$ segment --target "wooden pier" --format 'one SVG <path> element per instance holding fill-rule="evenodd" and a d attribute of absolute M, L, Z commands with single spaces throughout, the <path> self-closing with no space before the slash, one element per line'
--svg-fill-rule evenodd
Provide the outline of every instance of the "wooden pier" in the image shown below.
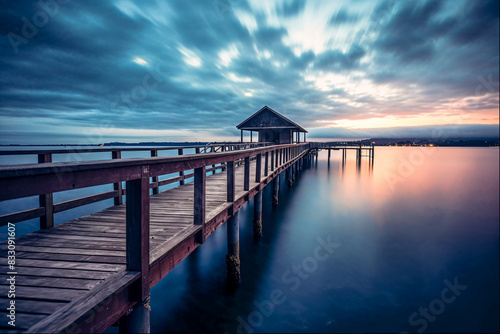
<path fill-rule="evenodd" d="M 313 143 L 274 145 L 259 144 L 223 144 L 206 147 L 175 147 L 178 156 L 158 157 L 158 149 L 151 149 L 151 158 L 120 159 L 122 150 L 110 150 L 113 159 L 107 160 L 59 163 L 52 163 L 52 154 L 68 152 L 44 151 L 24 152 L 38 155 L 39 165 L 0 166 L 0 201 L 33 196 L 38 196 L 40 206 L 24 211 L 0 216 L 0 227 L 35 218 L 40 218 L 40 230 L 0 244 L 0 291 L 0 314 L 6 318 L 11 300 L 7 296 L 11 285 L 7 278 L 15 276 L 15 311 L 16 327 L 8 326 L 6 320 L 1 323 L 0 331 L 40 333 L 57 332 L 101 332 L 118 322 L 121 332 L 149 332 L 149 305 L 150 289 L 199 246 L 220 226 L 228 220 L 228 254 L 226 259 L 229 280 L 239 280 L 238 210 L 256 195 L 254 230 L 257 239 L 262 232 L 262 188 L 273 182 L 273 203 L 278 204 L 279 184 L 277 180 L 282 172 L 286 171 L 288 181 L 292 182 L 313 150 L 320 146 Z M 114 197 L 114 206 L 78 219 L 54 226 L 54 213 Z M 104 184 L 114 184 L 114 190 L 60 203 L 53 203 L 53 193 Z M 15 245 L 15 264 L 11 269 L 7 264 L 12 245 Z M 179 182 L 177 187 L 161 192 L 158 187 Z M 174 173 L 179 176 L 160 181 L 160 176 Z M 187 148 L 195 149 L 196 154 L 183 154 Z M 194 182 L 184 183 L 188 178 L 194 178 Z"/>
<path fill-rule="evenodd" d="M 359 170 L 361 165 L 361 161 L 362 157 L 367 157 L 369 160 L 370 167 L 373 167 L 375 147 L 372 142 L 368 145 L 364 145 L 361 143 L 344 143 L 343 145 L 338 143 L 318 143 L 316 148 L 312 150 L 328 150 L 328 163 L 330 163 L 331 155 L 331 151 L 342 151 L 342 162 L 344 163 L 347 158 L 347 152 L 350 150 L 354 151 L 356 155 L 356 164 Z"/>

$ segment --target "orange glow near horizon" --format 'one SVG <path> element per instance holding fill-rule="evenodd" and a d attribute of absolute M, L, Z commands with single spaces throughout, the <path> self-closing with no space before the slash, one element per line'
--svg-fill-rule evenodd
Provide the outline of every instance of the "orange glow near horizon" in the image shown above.
<path fill-rule="evenodd" d="M 394 116 L 374 117 L 362 119 L 321 120 L 317 121 L 319 123 L 325 123 L 326 127 L 337 127 L 349 129 L 363 129 L 386 128 L 424 126 L 448 125 L 451 124 L 459 125 L 472 124 L 498 124 L 500 120 L 498 114 L 498 110 L 483 110 L 468 114 L 462 113 L 429 113 L 418 115 L 406 116 Z"/>

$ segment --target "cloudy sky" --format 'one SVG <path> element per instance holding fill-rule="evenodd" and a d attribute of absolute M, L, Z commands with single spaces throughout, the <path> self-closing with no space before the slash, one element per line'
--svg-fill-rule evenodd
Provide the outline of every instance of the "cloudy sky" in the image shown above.
<path fill-rule="evenodd" d="M 24 1 L 0 0 L 0 143 L 97 143 L 109 141 L 207 141 L 239 139 L 239 133 L 234 126 L 266 104 L 310 130 L 310 138 L 334 138 L 376 136 L 430 136 L 437 128 L 446 136 L 499 136 L 499 1 L 417 1 L 237 0 L 103 1 L 48 0 Z"/>

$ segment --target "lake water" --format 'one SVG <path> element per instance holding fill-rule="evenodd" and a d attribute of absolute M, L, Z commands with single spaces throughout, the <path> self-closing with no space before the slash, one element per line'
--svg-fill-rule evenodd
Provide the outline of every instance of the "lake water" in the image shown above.
<path fill-rule="evenodd" d="M 226 223 L 151 290 L 151 332 L 460 332 L 499 332 L 499 150 L 494 148 L 394 148 L 376 147 L 373 168 L 364 157 L 359 169 L 355 163 L 354 152 L 349 152 L 346 163 L 342 165 L 341 152 L 334 151 L 328 165 L 326 152 L 320 153 L 318 161 L 304 171 L 290 189 L 282 178 L 279 207 L 272 207 L 270 189 L 265 189 L 263 197 L 263 238 L 257 242 L 253 238 L 253 200 L 240 210 L 240 248 L 242 281 L 235 289 L 226 285 Z M 85 210 L 94 210 L 97 206 L 89 205 Z M 107 332 L 116 332 L 117 328 L 110 328 Z"/>

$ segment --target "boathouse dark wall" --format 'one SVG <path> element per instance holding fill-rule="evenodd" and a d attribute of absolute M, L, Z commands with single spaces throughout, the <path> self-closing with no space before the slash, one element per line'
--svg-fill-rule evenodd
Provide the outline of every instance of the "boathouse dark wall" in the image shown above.
<path fill-rule="evenodd" d="M 299 125 L 290 120 L 269 107 L 265 106 L 254 114 L 238 125 L 237 128 L 242 131 L 242 142 L 243 140 L 243 131 L 254 131 L 258 132 L 258 142 L 269 142 L 277 144 L 288 144 L 301 141 L 304 142 L 307 131 Z M 303 140 L 300 139 L 300 133 L 304 133 Z"/>

